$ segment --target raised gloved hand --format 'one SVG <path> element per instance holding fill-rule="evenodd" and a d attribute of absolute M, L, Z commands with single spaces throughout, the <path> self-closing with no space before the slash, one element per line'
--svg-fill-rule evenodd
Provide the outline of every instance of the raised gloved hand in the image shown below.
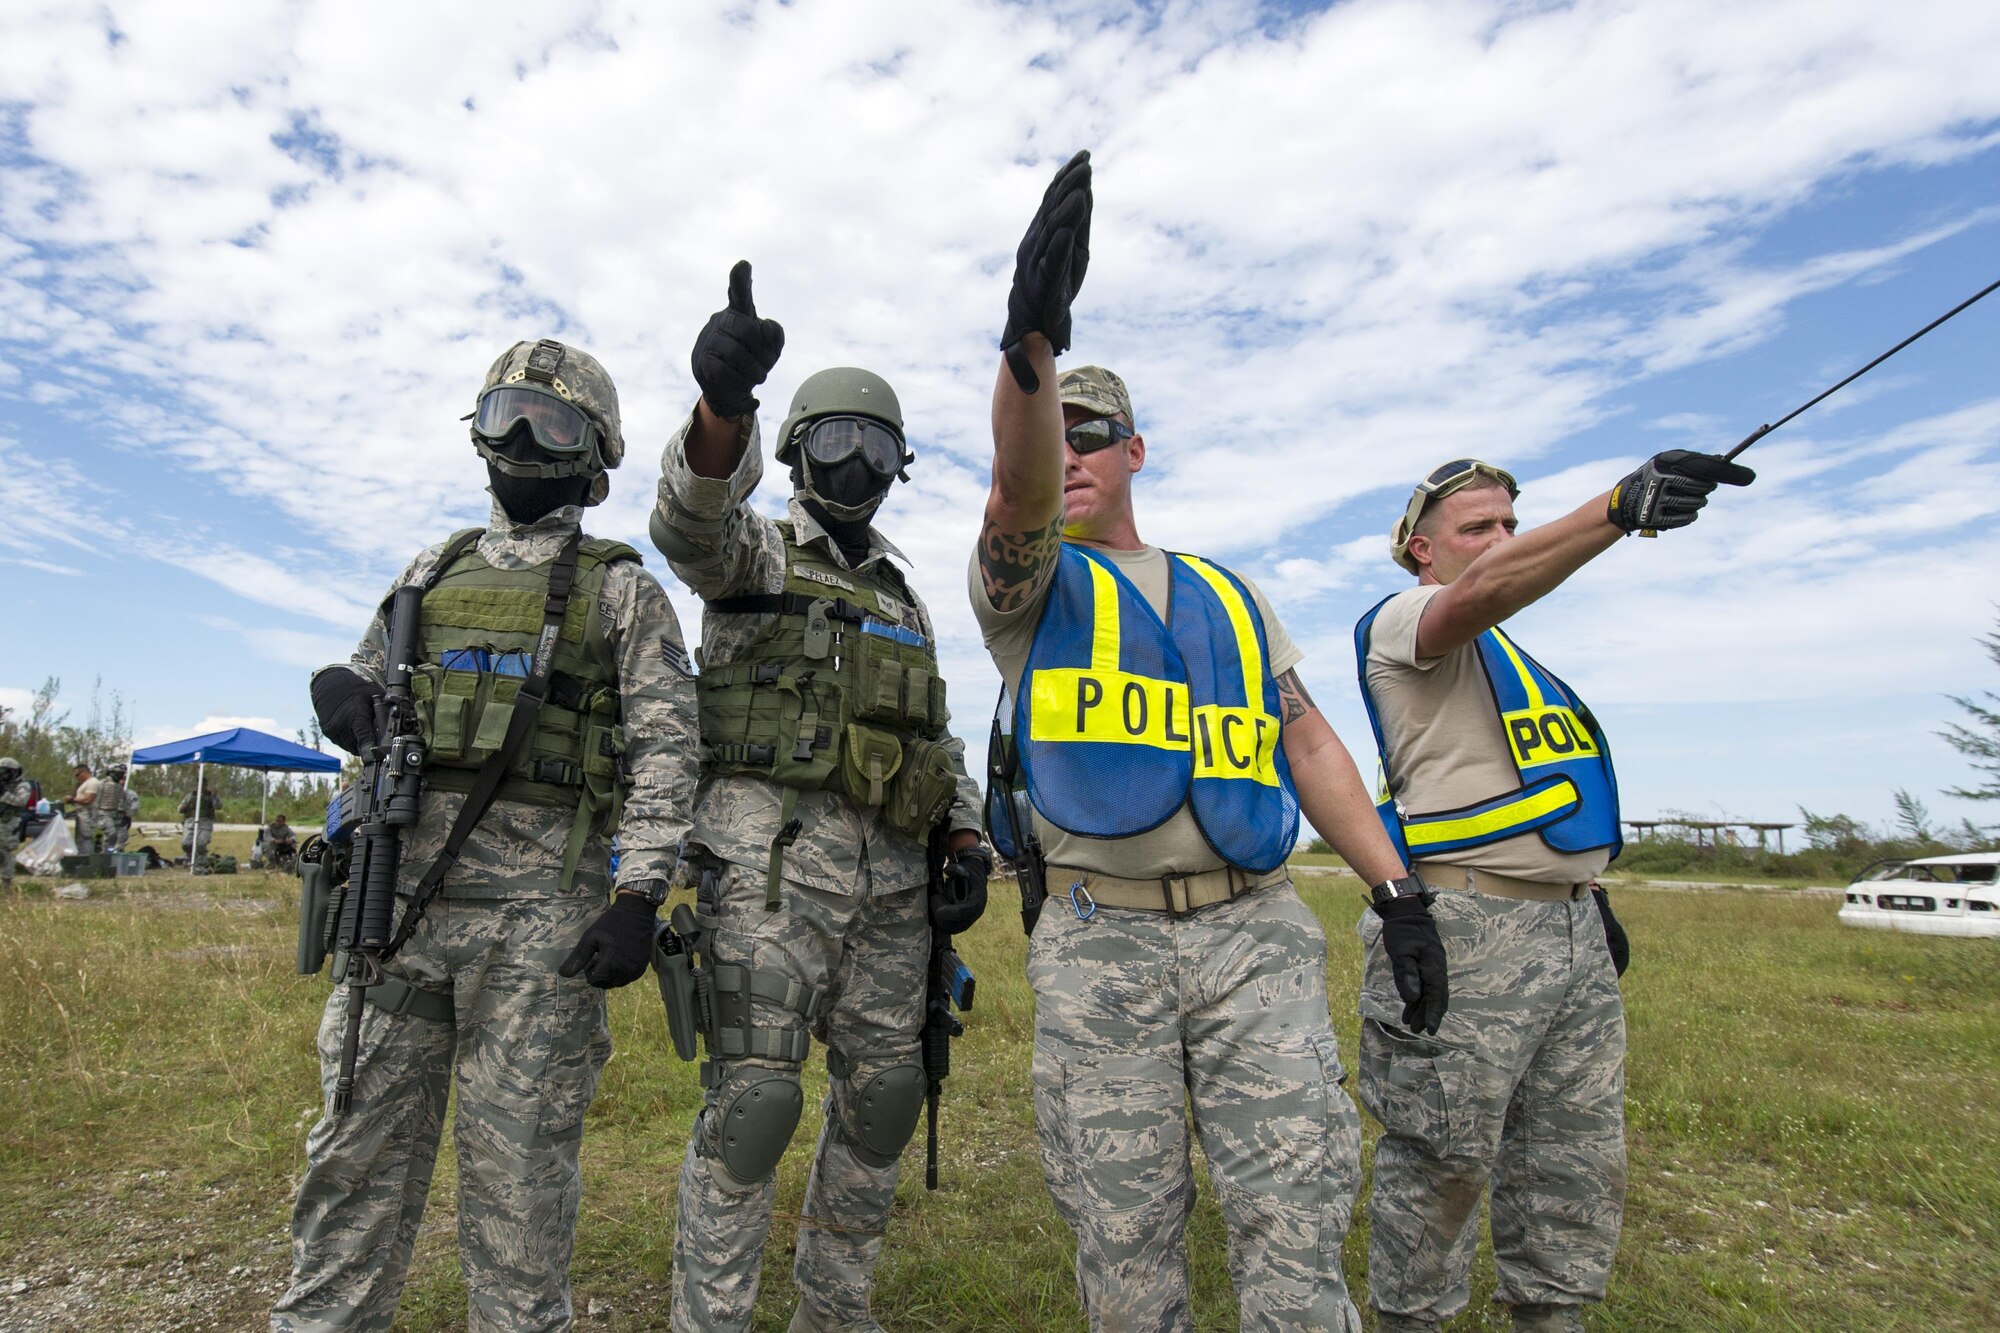
<path fill-rule="evenodd" d="M 1593 883 L 1591 890 L 1603 925 L 1608 949 L 1613 962 L 1616 975 L 1621 977 L 1628 967 L 1630 958 L 1628 938 L 1622 926 L 1616 918 L 1609 902 L 1607 890 Z"/>
<path fill-rule="evenodd" d="M 603 989 L 616 988 L 638 980 L 649 966 L 656 928 L 657 905 L 630 893 L 615 893 L 613 903 L 587 926 L 575 946 L 558 968 L 559 976 L 574 977 L 581 971 L 589 985 Z"/>
<path fill-rule="evenodd" d="M 692 374 L 711 410 L 720 417 L 734 419 L 755 411 L 760 404 L 753 392 L 766 378 L 781 354 L 785 334 L 779 322 L 757 316 L 753 300 L 751 266 L 748 261 L 737 261 L 730 273 L 727 307 L 712 314 L 696 339 L 691 355 Z"/>
<path fill-rule="evenodd" d="M 1411 1031 L 1436 1035 L 1448 1008 L 1449 990 L 1447 955 L 1428 906 L 1422 897 L 1412 894 L 1376 904 L 1374 909 L 1382 920 L 1382 944 L 1389 960 L 1395 985 L 1404 1003 L 1402 1024 Z"/>
<path fill-rule="evenodd" d="M 1656 455 L 1624 479 L 1612 491 L 1607 514 L 1609 521 L 1625 532 L 1675 529 L 1691 524 L 1718 484 L 1745 486 L 1756 480 L 1754 470 L 1720 457 L 1683 450 L 1668 450 Z"/>
<path fill-rule="evenodd" d="M 1058 356 L 1069 347 L 1071 335 L 1070 307 L 1082 284 L 1088 264 L 1092 203 L 1090 155 L 1087 150 L 1078 152 L 1054 177 L 1018 248 L 1001 347 L 1014 378 L 1024 393 L 1033 394 L 1039 389 L 1039 378 L 1019 345 L 1029 332 L 1042 332 Z"/>
<path fill-rule="evenodd" d="M 371 679 L 347 665 L 332 665 L 315 672 L 308 688 L 323 736 L 351 754 L 362 755 L 374 741 L 374 708 L 383 693 L 383 688 Z"/>
<path fill-rule="evenodd" d="M 941 886 L 929 896 L 929 915 L 933 930 L 952 936 L 970 928 L 984 913 L 988 899 L 987 884 L 992 868 L 990 853 L 976 843 L 952 854 L 946 865 Z"/>

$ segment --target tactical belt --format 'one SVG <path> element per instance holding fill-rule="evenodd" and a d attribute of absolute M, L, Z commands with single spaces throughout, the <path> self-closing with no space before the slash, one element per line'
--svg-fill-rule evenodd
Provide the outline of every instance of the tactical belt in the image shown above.
<path fill-rule="evenodd" d="M 1076 868 L 1051 865 L 1047 868 L 1051 892 L 1062 893 L 1079 883 L 1098 906 L 1165 913 L 1178 917 L 1287 881 L 1289 877 L 1284 867 L 1259 875 L 1232 866 L 1188 875 L 1169 875 L 1151 879 L 1129 879 Z"/>
<path fill-rule="evenodd" d="M 1412 866 L 1415 872 L 1429 888 L 1473 892 L 1485 895 L 1520 900 L 1550 902 L 1577 900 L 1587 896 L 1590 882 L 1558 883 L 1534 881 L 1433 861 L 1418 861 Z"/>
<path fill-rule="evenodd" d="M 389 1014 L 409 1014 L 421 1020 L 436 1022 L 452 1022 L 455 1016 L 453 997 L 449 990 L 441 992 L 416 987 L 398 978 L 385 976 L 366 989 L 367 1000 Z"/>

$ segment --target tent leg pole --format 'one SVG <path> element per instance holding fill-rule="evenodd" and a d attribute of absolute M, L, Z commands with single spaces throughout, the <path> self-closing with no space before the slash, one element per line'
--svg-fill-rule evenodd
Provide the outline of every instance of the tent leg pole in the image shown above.
<path fill-rule="evenodd" d="M 188 854 L 189 852 L 190 874 L 200 874 L 201 854 L 199 844 L 199 828 L 202 812 L 205 768 L 205 764 L 197 762 L 197 790 L 193 809 Z"/>

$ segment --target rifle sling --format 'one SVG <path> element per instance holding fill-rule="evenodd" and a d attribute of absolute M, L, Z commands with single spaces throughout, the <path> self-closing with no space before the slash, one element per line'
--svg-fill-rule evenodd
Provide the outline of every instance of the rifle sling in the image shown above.
<path fill-rule="evenodd" d="M 580 530 L 569 538 L 552 564 L 542 627 L 531 673 L 517 693 L 513 714 L 501 746 L 481 766 L 440 851 L 416 886 L 411 907 L 383 955 L 392 957 L 408 939 L 457 860 L 471 832 L 495 800 L 519 751 L 533 732 L 536 720 L 548 693 L 555 646 L 565 618 L 576 571 L 581 535 Z M 427 592 L 471 541 L 455 541 L 445 550 L 425 585 Z"/>

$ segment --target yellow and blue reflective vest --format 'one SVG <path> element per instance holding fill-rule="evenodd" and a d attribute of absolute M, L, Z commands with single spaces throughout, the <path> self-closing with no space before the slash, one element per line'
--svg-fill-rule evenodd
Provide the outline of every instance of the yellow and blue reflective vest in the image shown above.
<path fill-rule="evenodd" d="M 1515 645 L 1497 626 L 1482 633 L 1473 641 L 1496 707 L 1497 719 L 1520 779 L 1519 788 L 1461 808 L 1412 815 L 1401 810 L 1391 791 L 1393 766 L 1368 678 L 1369 638 L 1375 619 L 1389 598 L 1372 607 L 1355 626 L 1355 646 L 1361 694 L 1383 763 L 1376 810 L 1389 836 L 1407 860 L 1467 849 L 1534 832 L 1552 849 L 1566 854 L 1608 847 L 1614 860 L 1622 849 L 1616 779 L 1607 744 L 1589 709 L 1569 687 Z"/>
<path fill-rule="evenodd" d="M 1170 592 L 1165 622 L 1113 562 L 1087 549 L 1065 543 L 1016 696 L 1015 730 L 1022 778 L 1034 807 L 1054 825 L 1074 835 L 1112 839 L 1158 828 L 1186 803 L 1210 846 L 1229 864 L 1260 874 L 1281 866 L 1297 839 L 1300 811 L 1282 747 L 1277 687 L 1270 673 L 1265 630 L 1252 598 L 1236 575 L 1199 557 L 1169 553 Z"/>

